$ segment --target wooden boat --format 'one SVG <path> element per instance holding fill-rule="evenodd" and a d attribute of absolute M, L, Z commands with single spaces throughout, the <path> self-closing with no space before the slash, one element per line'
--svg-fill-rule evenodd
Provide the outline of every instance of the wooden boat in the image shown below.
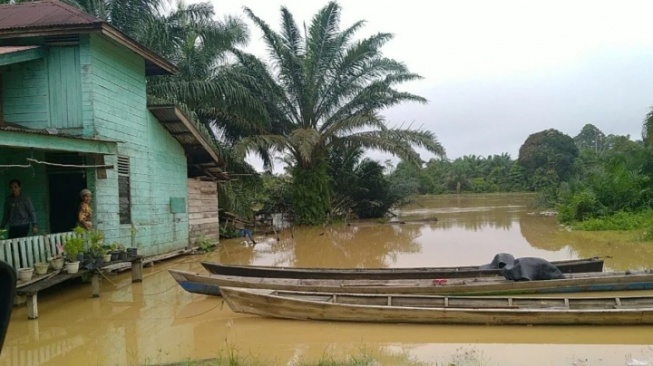
<path fill-rule="evenodd" d="M 196 273 L 171 269 L 169 271 L 181 287 L 190 292 L 211 295 L 220 295 L 220 287 L 233 287 L 290 291 L 352 293 L 414 294 L 479 296 L 483 295 L 504 295 L 560 293 L 638 290 L 653 289 L 653 270 L 638 272 L 613 272 L 568 274 L 566 279 L 537 281 L 521 281 L 517 282 L 497 277 L 487 277 L 448 279 L 379 280 L 334 280 L 267 278 L 217 275 L 204 275 Z"/>
<path fill-rule="evenodd" d="M 350 269 L 264 266 L 234 265 L 228 265 L 210 262 L 202 262 L 203 267 L 213 274 L 254 277 L 275 278 L 320 279 L 422 279 L 445 278 L 464 278 L 490 276 L 500 275 L 500 269 L 481 269 L 477 266 L 449 267 L 390 268 Z M 551 262 L 564 273 L 603 272 L 604 259 L 594 257 L 581 259 Z"/>
<path fill-rule="evenodd" d="M 452 297 L 405 295 L 387 295 L 291 292 L 271 290 L 234 288 L 224 287 L 222 293 L 228 304 L 234 312 L 289 319 L 368 322 L 455 324 L 510 325 L 634 325 L 653 324 L 653 296 L 625 297 L 541 298 L 527 297 Z"/>

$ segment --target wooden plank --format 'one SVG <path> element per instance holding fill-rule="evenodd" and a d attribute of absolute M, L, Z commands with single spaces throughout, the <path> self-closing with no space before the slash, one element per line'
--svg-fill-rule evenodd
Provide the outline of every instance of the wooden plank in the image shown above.
<path fill-rule="evenodd" d="M 218 224 L 219 222 L 218 218 L 216 217 L 214 218 L 196 219 L 189 221 L 190 225 L 195 226 L 195 225 L 212 224 Z"/>
<path fill-rule="evenodd" d="M 209 198 L 210 199 L 204 198 L 202 199 L 189 199 L 188 202 L 188 206 L 191 207 L 214 207 L 217 211 L 217 200 Z"/>
<path fill-rule="evenodd" d="M 213 211 L 215 212 L 206 212 L 190 214 L 188 216 L 189 221 L 193 222 L 192 221 L 197 219 L 214 218 L 218 219 L 219 217 L 217 211 Z"/>
<path fill-rule="evenodd" d="M 41 262 L 47 262 L 47 251 L 45 242 L 46 238 L 42 236 L 40 238 L 39 236 L 38 249 L 38 254 L 39 252 L 38 261 Z"/>
<path fill-rule="evenodd" d="M 23 243 L 24 244 L 23 249 L 26 253 L 26 260 L 24 264 L 25 267 L 33 267 L 34 261 L 34 253 L 33 248 L 34 238 L 36 237 L 29 237 L 28 235 Z"/>
<path fill-rule="evenodd" d="M 19 244 L 18 239 L 12 239 L 11 242 L 11 248 L 13 256 L 13 261 L 12 266 L 16 269 L 20 268 L 21 263 L 19 255 L 19 249 L 18 251 Z"/>

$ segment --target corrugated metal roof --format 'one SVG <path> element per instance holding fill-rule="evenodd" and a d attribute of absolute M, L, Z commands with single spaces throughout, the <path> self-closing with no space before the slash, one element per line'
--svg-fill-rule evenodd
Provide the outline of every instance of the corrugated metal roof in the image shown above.
<path fill-rule="evenodd" d="M 94 24 L 101 24 L 102 21 L 71 6 L 56 0 L 40 1 L 14 4 L 8 5 L 0 5 L 0 30 L 67 25 Z"/>
<path fill-rule="evenodd" d="M 0 55 L 4 54 L 8 54 L 16 52 L 19 52 L 32 49 L 38 48 L 40 46 L 0 46 Z"/>

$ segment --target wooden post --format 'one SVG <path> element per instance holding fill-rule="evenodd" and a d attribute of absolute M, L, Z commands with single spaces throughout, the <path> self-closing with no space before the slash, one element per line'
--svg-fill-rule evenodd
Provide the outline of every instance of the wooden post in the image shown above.
<path fill-rule="evenodd" d="M 28 319 L 36 319 L 38 318 L 37 297 L 37 293 L 33 293 L 35 294 L 31 294 L 27 295 L 27 301 Z"/>
<path fill-rule="evenodd" d="M 132 282 L 142 282 L 143 261 L 142 257 L 132 261 L 132 266 L 131 270 L 132 274 Z"/>
<path fill-rule="evenodd" d="M 94 270 L 92 276 L 91 280 L 92 290 L 92 297 L 97 299 L 100 295 L 100 288 L 99 277 L 100 275 L 98 270 Z"/>

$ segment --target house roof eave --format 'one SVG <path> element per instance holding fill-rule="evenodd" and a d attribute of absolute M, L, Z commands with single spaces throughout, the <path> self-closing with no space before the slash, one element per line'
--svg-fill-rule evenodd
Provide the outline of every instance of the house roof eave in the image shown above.
<path fill-rule="evenodd" d="M 115 41 L 144 58 L 146 65 L 146 75 L 170 75 L 176 73 L 176 67 L 171 63 L 160 56 L 144 47 L 114 27 L 104 22 L 96 22 L 94 23 L 82 24 L 60 25 L 51 26 L 14 28 L 0 30 L 0 39 L 6 39 L 32 37 L 77 34 L 99 33 Z"/>

